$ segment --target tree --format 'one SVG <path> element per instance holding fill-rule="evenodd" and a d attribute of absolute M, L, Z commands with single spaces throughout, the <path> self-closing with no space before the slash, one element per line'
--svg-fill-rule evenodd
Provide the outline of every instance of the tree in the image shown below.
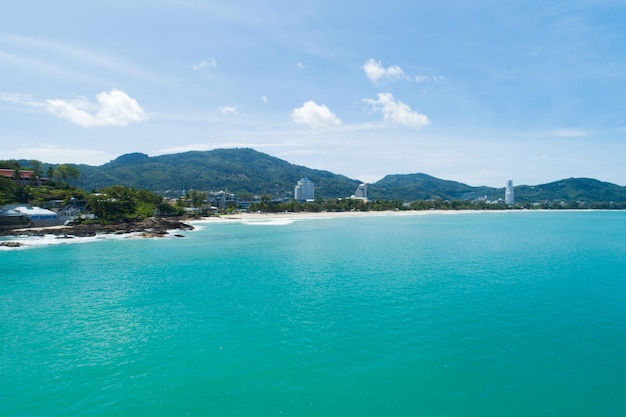
<path fill-rule="evenodd" d="M 35 176 L 38 180 L 43 174 L 43 165 L 40 161 L 36 160 L 30 160 L 29 163 L 31 168 L 33 172 L 34 178 Z"/>
<path fill-rule="evenodd" d="M 207 198 L 206 192 L 200 192 L 195 190 L 191 190 L 188 194 L 188 198 L 191 202 L 191 206 L 197 208 L 201 208 L 204 204 L 206 202 Z"/>
<path fill-rule="evenodd" d="M 136 217 L 137 201 L 134 195 L 134 190 L 121 186 L 114 186 L 101 191 L 102 193 L 91 195 L 88 199 L 86 207 L 100 219 L 106 221 L 116 221 Z"/>
<path fill-rule="evenodd" d="M 12 159 L 10 160 L 0 160 L 0 168 L 7 169 L 20 170 L 21 168 L 19 161 Z"/>
<path fill-rule="evenodd" d="M 16 201 L 16 195 L 18 188 L 16 184 L 12 181 L 6 178 L 0 177 L 0 205 Z"/>
<path fill-rule="evenodd" d="M 53 172 L 53 177 L 60 183 L 64 183 L 65 185 L 69 185 L 69 179 L 75 180 L 80 177 L 80 172 L 76 166 L 64 164 L 61 164 L 56 167 Z"/>
<path fill-rule="evenodd" d="M 155 194 L 147 190 L 137 190 L 122 186 L 113 186 L 102 190 L 100 194 L 93 194 L 87 198 L 87 209 L 97 216 L 100 221 L 108 222 L 112 222 L 143 217 L 151 217 L 157 215 L 182 214 L 183 210 L 172 206 L 164 201 L 164 197 Z"/>

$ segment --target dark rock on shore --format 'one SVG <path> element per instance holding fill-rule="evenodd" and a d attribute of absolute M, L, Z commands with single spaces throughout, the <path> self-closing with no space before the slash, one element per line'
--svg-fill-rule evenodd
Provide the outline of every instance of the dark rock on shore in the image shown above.
<path fill-rule="evenodd" d="M 40 228 L 8 230 L 2 232 L 2 235 L 40 236 L 49 235 L 54 235 L 60 238 L 87 237 L 91 237 L 97 234 L 123 234 L 140 233 L 140 237 L 162 237 L 167 235 L 169 230 L 193 230 L 194 228 L 176 218 L 167 218 L 154 217 L 150 218 L 131 220 L 123 222 L 111 224 L 87 223 L 80 224 L 62 227 Z"/>
<path fill-rule="evenodd" d="M 0 246 L 2 247 L 6 247 L 15 248 L 23 246 L 23 244 L 19 242 L 14 242 L 11 241 L 7 242 L 0 242 Z"/>

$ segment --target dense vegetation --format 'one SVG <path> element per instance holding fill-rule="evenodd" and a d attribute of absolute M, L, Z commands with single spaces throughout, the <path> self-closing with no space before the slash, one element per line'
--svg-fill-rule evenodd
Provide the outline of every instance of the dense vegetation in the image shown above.
<path fill-rule="evenodd" d="M 48 200 L 61 200 L 67 204 L 72 198 L 83 198 L 86 192 L 71 185 L 73 181 L 77 180 L 80 176 L 80 171 L 74 166 L 65 164 L 45 166 L 42 162 L 34 160 L 28 161 L 5 160 L 0 162 L 0 168 L 10 169 L 14 171 L 13 179 L 0 177 L 0 204 L 18 203 L 42 206 Z M 32 171 L 35 179 L 31 181 L 23 181 L 19 171 L 24 169 Z M 45 176 L 49 179 L 44 182 L 39 180 Z"/>
<path fill-rule="evenodd" d="M 100 193 L 89 195 L 86 205 L 86 209 L 91 213 L 95 214 L 99 221 L 112 222 L 129 219 L 144 218 L 151 217 L 157 215 L 167 215 L 182 214 L 182 210 L 179 210 L 175 207 L 165 202 L 163 197 L 146 190 L 137 190 L 122 186 L 113 186 L 102 190 Z"/>
<path fill-rule="evenodd" d="M 250 206 L 250 210 L 270 213 L 293 212 L 323 212 L 366 211 L 382 211 L 391 210 L 396 211 L 413 210 L 417 211 L 430 210 L 507 210 L 540 209 L 556 210 L 569 209 L 626 209 L 626 202 L 594 202 L 582 204 L 578 202 L 550 201 L 545 201 L 537 203 L 525 203 L 517 204 L 511 207 L 503 203 L 487 203 L 483 201 L 459 200 L 416 200 L 410 203 L 406 203 L 400 200 L 372 200 L 365 202 L 361 200 L 343 199 L 332 199 L 328 200 L 317 200 L 313 202 L 299 202 L 295 201 L 281 202 L 263 200 Z"/>
<path fill-rule="evenodd" d="M 223 190 L 237 194 L 270 195 L 276 197 L 292 196 L 297 181 L 306 176 L 315 183 L 316 195 L 325 198 L 350 196 L 358 186 L 359 182 L 327 171 L 316 170 L 292 164 L 274 157 L 249 149 L 219 149 L 214 151 L 204 152 L 197 151 L 152 157 L 139 153 L 127 154 L 99 167 L 83 165 L 78 166 L 82 174 L 81 180 L 85 189 L 97 189 L 114 185 L 121 185 L 161 192 L 168 190 L 194 190 L 215 191 Z"/>
<path fill-rule="evenodd" d="M 515 197 L 516 201 L 524 202 L 545 201 L 586 202 L 590 203 L 605 202 L 626 202 L 626 187 L 622 187 L 617 185 L 588 178 L 571 178 L 536 186 L 529 186 L 523 185 L 515 188 Z"/>
<path fill-rule="evenodd" d="M 42 164 L 38 161 L 29 161 L 27 165 L 23 166 L 20 161 L 9 161 L 0 161 L 0 168 L 6 168 L 15 170 L 14 179 L 0 177 L 0 204 L 20 203 L 36 206 L 43 206 L 52 201 L 60 201 L 59 205 L 78 204 L 84 204 L 87 210 L 97 216 L 99 222 L 113 222 L 123 220 L 150 217 L 156 214 L 163 215 L 181 214 L 184 209 L 168 204 L 163 197 L 147 190 L 142 190 L 121 186 L 112 186 L 101 190 L 97 193 L 89 193 L 69 183 L 73 180 L 78 180 L 81 174 L 75 167 L 64 164 L 49 168 L 47 181 L 43 182 L 38 179 L 42 173 Z M 32 181 L 20 181 L 19 174 L 20 169 L 32 170 L 37 178 Z"/>
<path fill-rule="evenodd" d="M 360 181 L 328 172 L 299 166 L 251 149 L 218 149 L 205 152 L 190 152 L 152 157 L 139 153 L 127 154 L 99 167 L 80 165 L 82 187 L 89 190 L 116 185 L 147 189 L 159 193 L 169 190 L 198 190 L 209 191 L 224 190 L 239 195 L 256 196 L 270 195 L 272 199 L 292 196 L 295 183 L 304 176 L 315 182 L 316 197 L 324 199 L 335 199 L 348 197 L 354 193 Z M 498 188 L 482 186 L 475 187 L 453 181 L 439 179 L 425 174 L 388 175 L 376 183 L 368 185 L 368 198 L 375 200 L 401 200 L 407 202 L 422 200 L 471 200 L 483 199 L 495 201 L 504 197 L 504 187 Z M 578 201 L 589 203 L 626 201 L 626 187 L 584 178 L 573 178 L 537 186 L 515 186 L 515 200 L 521 204 L 549 201 L 564 201 L 569 204 Z"/>
<path fill-rule="evenodd" d="M 27 169 L 34 171 L 36 177 L 46 179 L 36 183 L 21 183 L 15 179 L 0 178 L 0 205 L 16 202 L 42 205 L 49 200 L 68 202 L 74 199 L 88 200 L 94 209 L 103 210 L 103 218 L 111 218 L 110 212 L 118 211 L 125 217 L 144 216 L 151 212 L 168 214 L 162 195 L 179 197 L 173 211 L 179 213 L 186 207 L 199 207 L 202 213 L 209 213 L 212 209 L 206 198 L 209 191 L 223 191 L 236 194 L 239 199 L 252 202 L 251 210 L 272 211 L 343 211 L 347 210 L 412 209 L 486 209 L 509 208 L 501 203 L 505 188 L 475 187 L 453 181 L 443 180 L 424 174 L 388 175 L 376 183 L 368 185 L 369 204 L 345 198 L 354 193 L 360 182 L 340 175 L 295 165 L 252 149 L 220 149 L 206 152 L 190 152 L 152 157 L 139 153 L 127 154 L 101 166 L 62 164 L 56 165 L 35 161 L 0 161 L 0 167 L 16 170 Z M 515 186 L 515 208 L 626 208 L 626 187 L 587 178 L 571 178 L 535 186 Z M 303 177 L 309 177 L 315 183 L 316 201 L 307 203 L 290 202 L 296 182 Z M 93 191 L 98 191 L 99 197 L 93 197 Z M 229 204 L 229 210 L 238 208 Z"/>
<path fill-rule="evenodd" d="M 496 200 L 504 195 L 504 188 L 480 187 L 473 187 L 468 185 L 453 181 L 439 179 L 422 173 L 415 174 L 395 175 L 388 175 L 383 178 L 369 187 L 369 193 L 373 198 L 391 200 L 399 199 L 404 201 L 427 200 L 472 200 L 486 197 L 490 200 Z"/>

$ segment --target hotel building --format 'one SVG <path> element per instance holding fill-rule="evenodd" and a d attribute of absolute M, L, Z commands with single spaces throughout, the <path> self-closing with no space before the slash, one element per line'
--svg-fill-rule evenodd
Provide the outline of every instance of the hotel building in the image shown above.
<path fill-rule="evenodd" d="M 367 202 L 368 201 L 367 194 L 367 184 L 363 183 L 358 186 L 358 187 L 353 196 L 350 197 L 353 199 L 359 199 Z"/>
<path fill-rule="evenodd" d="M 305 177 L 298 181 L 294 191 L 294 196 L 295 200 L 300 201 L 310 201 L 314 200 L 314 185 L 312 181 Z"/>
<path fill-rule="evenodd" d="M 513 180 L 509 179 L 506 184 L 505 193 L 505 204 L 512 205 L 514 204 L 514 191 Z"/>

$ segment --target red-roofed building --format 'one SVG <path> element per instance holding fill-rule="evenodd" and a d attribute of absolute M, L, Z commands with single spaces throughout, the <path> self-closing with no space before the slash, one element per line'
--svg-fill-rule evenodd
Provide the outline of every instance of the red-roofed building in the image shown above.
<path fill-rule="evenodd" d="M 0 168 L 0 177 L 6 178 L 18 182 L 23 185 L 27 183 L 34 184 L 39 184 L 39 178 L 35 176 L 34 171 L 30 170 L 18 170 L 20 176 L 16 176 L 16 170 L 12 169 Z"/>
<path fill-rule="evenodd" d="M 0 176 L 11 179 L 18 179 L 29 180 L 34 179 L 34 171 L 28 170 L 19 170 L 19 178 L 16 178 L 15 173 L 16 175 L 16 170 L 12 169 L 7 169 L 1 168 L 0 171 Z"/>

